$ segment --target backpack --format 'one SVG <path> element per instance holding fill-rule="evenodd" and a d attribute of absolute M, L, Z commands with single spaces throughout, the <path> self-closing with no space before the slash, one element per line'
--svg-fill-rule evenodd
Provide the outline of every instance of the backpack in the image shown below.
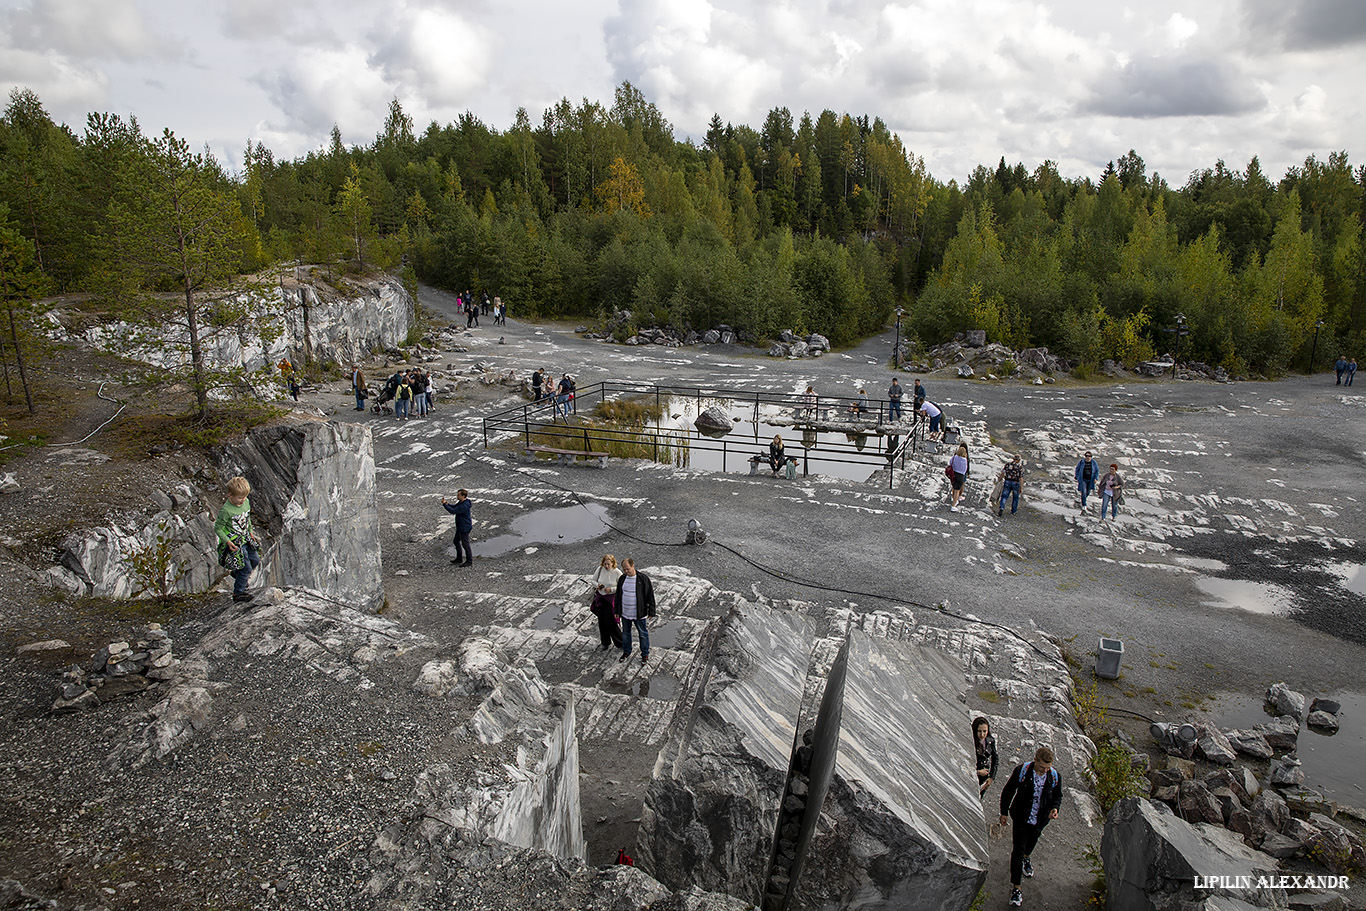
<path fill-rule="evenodd" d="M 624 848 L 620 848 L 616 860 L 616 864 L 621 865 L 634 866 L 634 861 L 630 856 L 626 854 Z"/>

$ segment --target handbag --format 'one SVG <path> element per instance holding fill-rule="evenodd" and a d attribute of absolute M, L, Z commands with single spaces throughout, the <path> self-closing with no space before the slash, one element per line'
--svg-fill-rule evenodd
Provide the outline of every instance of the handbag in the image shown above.
<path fill-rule="evenodd" d="M 951 463 L 950 465 L 946 465 L 945 472 L 946 477 L 952 481 L 954 474 Z"/>

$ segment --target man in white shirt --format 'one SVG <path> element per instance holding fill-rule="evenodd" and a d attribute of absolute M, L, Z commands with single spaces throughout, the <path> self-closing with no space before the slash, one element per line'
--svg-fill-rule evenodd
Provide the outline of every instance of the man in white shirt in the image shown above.
<path fill-rule="evenodd" d="M 649 653 L 648 619 L 656 615 L 655 597 L 652 582 L 645 573 L 637 571 L 633 558 L 627 557 L 622 562 L 623 575 L 617 580 L 616 605 L 621 617 L 623 652 L 620 661 L 624 662 L 629 659 L 632 649 L 632 627 L 639 629 L 642 664 L 648 663 Z"/>

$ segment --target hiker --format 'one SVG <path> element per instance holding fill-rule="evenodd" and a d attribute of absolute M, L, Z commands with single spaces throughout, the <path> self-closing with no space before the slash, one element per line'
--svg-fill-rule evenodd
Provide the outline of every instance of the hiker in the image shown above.
<path fill-rule="evenodd" d="M 1062 790 L 1060 774 L 1052 768 L 1054 753 L 1048 746 L 1039 746 L 1031 762 L 1016 766 L 1004 787 L 1000 803 L 1000 824 L 1004 826 L 1013 823 L 1010 863 L 1010 878 L 1012 890 L 1009 902 L 1014 907 L 1022 904 L 1021 877 L 1033 877 L 1031 854 L 1048 822 L 1057 818 L 1061 804 Z"/>
<path fill-rule="evenodd" d="M 890 421 L 900 421 L 902 414 L 902 398 L 904 390 L 900 385 L 898 379 L 893 377 L 887 392 L 889 404 L 888 412 Z"/>
<path fill-rule="evenodd" d="M 958 504 L 962 496 L 965 483 L 970 473 L 970 462 L 968 448 L 965 443 L 960 443 L 955 455 L 951 458 L 947 468 L 951 483 L 950 511 L 955 513 L 960 511 Z"/>
<path fill-rule="evenodd" d="M 1353 385 L 1354 376 L 1357 370 L 1357 362 L 1355 358 L 1351 358 L 1348 362 L 1346 370 L 1346 376 L 1344 386 L 1349 387 Z"/>
<path fill-rule="evenodd" d="M 365 401 L 369 394 L 364 375 L 358 366 L 353 363 L 352 368 L 353 391 L 356 402 L 355 411 L 365 411 Z"/>
<path fill-rule="evenodd" d="M 618 568 L 615 556 L 609 553 L 603 556 L 592 580 L 594 591 L 590 608 L 593 614 L 597 616 L 602 651 L 614 646 L 619 649 L 622 647 L 622 632 L 617 618 L 616 595 L 617 580 L 621 577 L 622 571 Z"/>
<path fill-rule="evenodd" d="M 817 414 L 817 396 L 814 390 L 814 386 L 809 384 L 806 389 L 801 398 L 804 417 L 808 420 L 812 420 L 816 418 Z"/>
<path fill-rule="evenodd" d="M 1085 511 L 1088 497 L 1093 491 L 1100 475 L 1099 466 L 1093 459 L 1091 451 L 1087 451 L 1077 465 L 1074 473 L 1080 496 L 1080 510 Z"/>
<path fill-rule="evenodd" d="M 642 572 L 638 572 L 633 558 L 627 557 L 622 562 L 623 575 L 616 582 L 616 609 L 621 621 L 623 649 L 620 661 L 624 662 L 629 659 L 632 648 L 632 627 L 638 628 L 642 664 L 648 663 L 649 653 L 648 619 L 656 615 L 655 593 L 650 578 Z"/>
<path fill-rule="evenodd" d="M 408 419 L 410 415 L 410 408 L 414 395 L 409 376 L 405 373 L 401 375 L 395 395 L 395 413 L 397 421 L 403 421 Z"/>
<path fill-rule="evenodd" d="M 541 368 L 537 368 L 531 377 L 530 383 L 534 401 L 540 401 L 543 396 L 543 389 L 542 389 L 544 378 Z"/>
<path fill-rule="evenodd" d="M 998 500 L 996 504 L 998 517 L 1003 515 L 1006 498 L 1011 498 L 1011 511 L 1012 515 L 1016 514 L 1022 487 L 1023 464 L 1020 456 L 1016 453 L 1011 460 L 1001 468 L 1001 477 L 1002 485 Z"/>
<path fill-rule="evenodd" d="M 920 380 L 915 379 L 912 393 L 913 403 L 913 411 L 919 412 L 922 405 L 926 398 L 926 394 L 925 389 Z"/>
<path fill-rule="evenodd" d="M 260 541 L 251 522 L 249 495 L 251 488 L 245 477 L 235 476 L 226 483 L 227 500 L 218 513 L 214 526 L 219 545 L 219 562 L 234 577 L 233 602 L 251 602 L 255 596 L 248 589 L 249 577 L 260 562 L 258 548 Z"/>
<path fill-rule="evenodd" d="M 453 542 L 457 556 L 449 562 L 457 566 L 467 567 L 472 565 L 472 553 L 469 539 L 472 528 L 472 506 L 466 489 L 459 489 L 457 493 L 457 501 L 452 504 L 444 496 L 441 502 L 447 512 L 456 516 L 456 528 Z M 463 550 L 463 562 L 461 555 Z"/>
<path fill-rule="evenodd" d="M 1111 463 L 1108 474 L 1103 477 L 1100 482 L 1102 494 L 1100 517 L 1104 520 L 1107 503 L 1110 507 L 1112 520 L 1117 518 L 1117 507 L 1122 503 L 1123 497 L 1122 493 L 1123 483 L 1122 479 L 1118 472 L 1118 463 Z"/>
<path fill-rule="evenodd" d="M 576 388 L 576 384 L 566 371 L 558 385 L 558 395 L 556 401 L 557 414 L 562 412 L 567 422 L 570 415 L 570 405 L 573 399 Z"/>
<path fill-rule="evenodd" d="M 979 796 L 984 796 L 997 774 L 998 760 L 995 738 L 990 732 L 990 724 L 985 717 L 979 716 L 973 720 L 972 725 L 976 759 L 976 770 Z"/>
<path fill-rule="evenodd" d="M 1347 371 L 1347 361 L 1344 355 L 1340 354 L 1337 359 L 1334 366 L 1336 377 L 1336 381 L 1335 385 L 1342 385 L 1344 373 Z"/>

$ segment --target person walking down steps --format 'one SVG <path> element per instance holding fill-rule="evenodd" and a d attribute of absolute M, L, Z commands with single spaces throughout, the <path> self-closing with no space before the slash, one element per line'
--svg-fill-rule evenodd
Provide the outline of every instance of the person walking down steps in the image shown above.
<path fill-rule="evenodd" d="M 622 563 L 623 574 L 616 582 L 616 609 L 621 618 L 623 649 L 620 661 L 629 661 L 632 649 L 632 627 L 639 631 L 641 657 L 642 665 L 649 662 L 649 650 L 648 619 L 656 615 L 655 595 L 651 579 L 645 573 L 637 571 L 634 559 L 627 556 Z"/>
<path fill-rule="evenodd" d="M 251 602 L 255 596 L 248 589 L 249 577 L 260 562 L 258 551 L 260 540 L 256 534 L 251 519 L 251 506 L 248 498 L 251 488 L 249 482 L 242 476 L 230 478 L 226 485 L 227 499 L 219 512 L 214 525 L 219 545 L 219 563 L 234 577 L 233 602 Z"/>

